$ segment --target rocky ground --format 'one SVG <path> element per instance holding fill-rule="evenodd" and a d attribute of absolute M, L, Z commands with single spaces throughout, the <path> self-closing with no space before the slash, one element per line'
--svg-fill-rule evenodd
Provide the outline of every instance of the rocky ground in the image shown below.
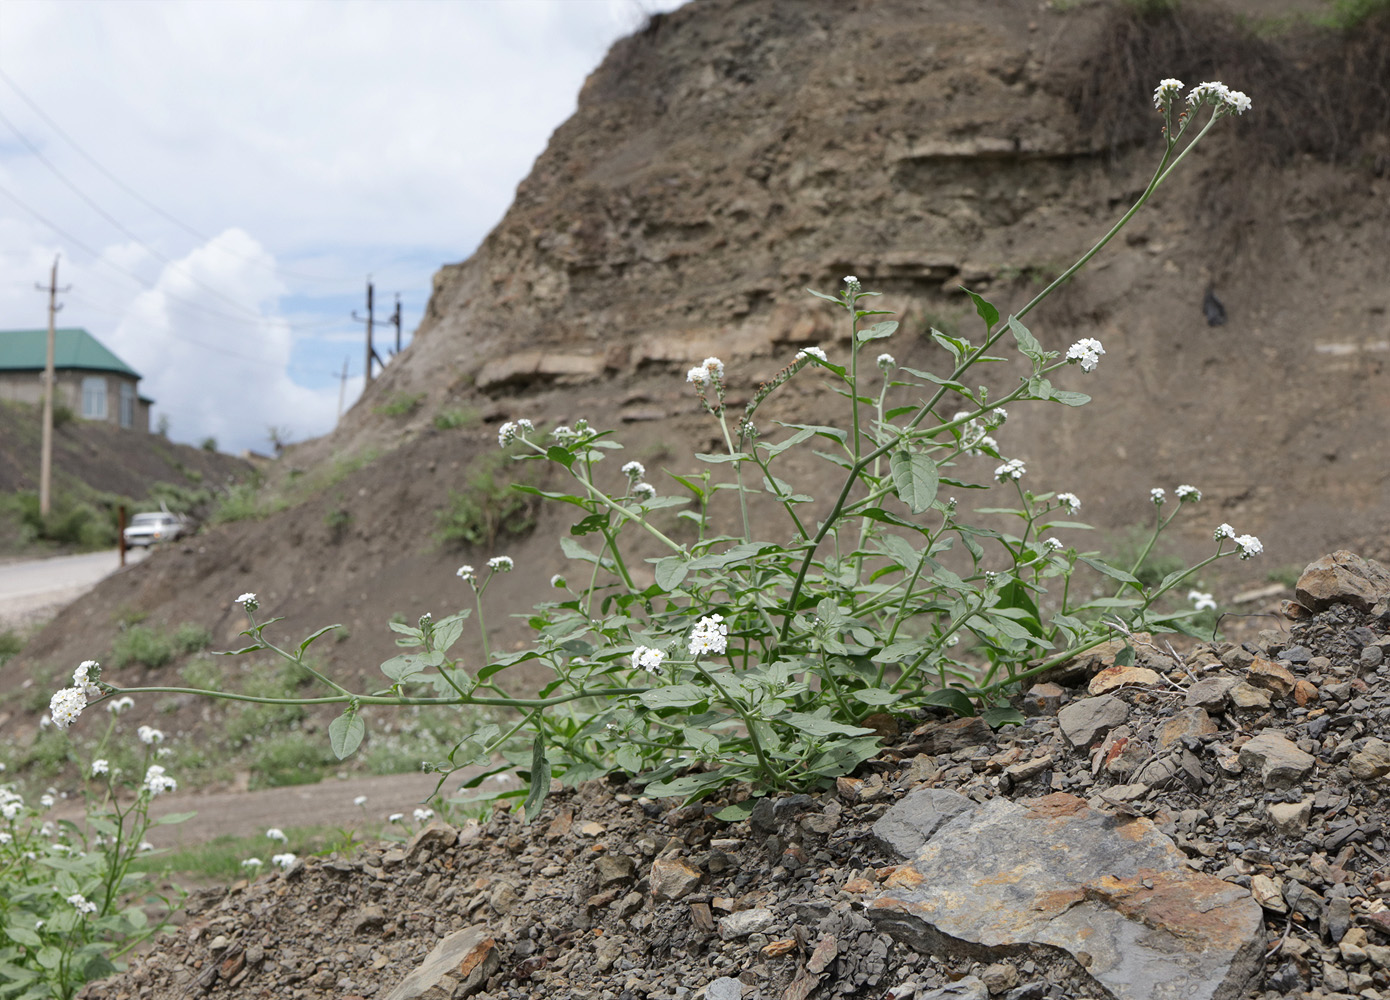
<path fill-rule="evenodd" d="M 648 800 L 634 785 L 598 782 L 555 793 L 530 827 L 506 810 L 458 829 L 436 822 L 405 844 L 384 844 L 348 857 L 301 859 L 288 870 L 194 897 L 183 925 L 121 976 L 86 987 L 87 1000 L 167 1000 L 204 995 L 255 998 L 592 998 L 596 1000 L 789 1000 L 841 996 L 924 1000 L 1090 998 L 1373 998 L 1390 996 L 1390 884 L 1385 808 L 1390 746 L 1376 734 L 1390 718 L 1390 570 L 1341 551 L 1310 566 L 1278 624 L 1243 643 L 1200 644 L 1183 651 L 1134 635 L 1135 663 L 1115 666 L 1122 640 L 1070 665 L 1018 697 L 1027 723 L 992 732 L 977 719 L 911 719 L 859 773 L 815 794 L 761 799 L 747 820 L 729 823 L 713 817 L 719 804 Z"/>

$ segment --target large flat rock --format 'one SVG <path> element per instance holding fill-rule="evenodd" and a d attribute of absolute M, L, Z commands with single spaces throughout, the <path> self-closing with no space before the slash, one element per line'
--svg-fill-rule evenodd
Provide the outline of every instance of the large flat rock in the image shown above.
<path fill-rule="evenodd" d="M 914 855 L 885 881 L 883 890 L 866 901 L 867 915 L 896 937 L 921 951 L 989 958 L 1030 951 L 1049 964 L 1063 951 L 1075 964 L 1075 978 L 1089 990 L 1112 1000 L 1235 1000 L 1261 965 L 1262 909 L 1244 888 L 1191 870 L 1182 852 L 1147 819 L 1115 816 L 1095 810 L 1074 796 L 1058 792 L 1024 805 L 997 798 L 940 826 Z"/>

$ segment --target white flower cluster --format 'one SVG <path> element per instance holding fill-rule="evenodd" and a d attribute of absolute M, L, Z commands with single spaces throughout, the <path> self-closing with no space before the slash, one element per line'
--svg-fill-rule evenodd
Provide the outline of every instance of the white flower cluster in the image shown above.
<path fill-rule="evenodd" d="M 847 287 L 847 289 L 851 294 L 859 288 L 860 284 L 859 279 L 853 275 L 846 275 L 843 280 Z"/>
<path fill-rule="evenodd" d="M 1189 591 L 1187 598 L 1194 605 L 1194 610 L 1199 611 L 1210 609 L 1215 610 L 1217 605 L 1212 594 L 1207 592 L 1202 592 L 1194 589 Z"/>
<path fill-rule="evenodd" d="M 703 616 L 690 633 L 688 648 L 690 654 L 698 656 L 706 653 L 723 654 L 727 648 L 727 637 L 728 629 L 721 615 Z"/>
<path fill-rule="evenodd" d="M 514 562 L 512 558 L 508 556 L 497 556 L 489 559 L 487 564 L 490 569 L 496 572 L 511 572 L 514 567 Z"/>
<path fill-rule="evenodd" d="M 1224 539 L 1232 539 L 1240 550 L 1238 554 L 1240 559 L 1244 560 L 1263 552 L 1263 545 L 1255 535 L 1247 534 L 1237 536 L 1233 528 L 1228 523 L 1223 523 L 1214 531 L 1214 539 L 1219 543 Z"/>
<path fill-rule="evenodd" d="M 259 606 L 256 593 L 247 592 L 239 596 L 234 603 L 241 604 L 247 612 L 255 612 Z"/>
<path fill-rule="evenodd" d="M 288 869 L 298 859 L 294 853 L 286 852 L 272 856 L 271 862 L 282 869 Z"/>
<path fill-rule="evenodd" d="M 1193 486 L 1184 484 L 1179 486 L 1174 490 L 1179 502 L 1199 502 L 1202 497 L 1200 490 Z"/>
<path fill-rule="evenodd" d="M 99 698 L 102 692 L 97 683 L 101 670 L 99 663 L 93 660 L 82 661 L 73 674 L 74 686 L 57 691 L 51 698 L 49 712 L 53 723 L 61 729 L 67 729 L 78 717 L 92 699 Z"/>
<path fill-rule="evenodd" d="M 645 482 L 637 482 L 631 488 L 631 496 L 639 502 L 646 502 L 655 498 L 657 494 L 656 488 L 649 483 Z"/>
<path fill-rule="evenodd" d="M 141 742 L 147 745 L 163 742 L 164 736 L 163 732 L 147 725 L 143 725 L 137 728 L 137 735 Z"/>
<path fill-rule="evenodd" d="M 1106 353 L 1100 341 L 1093 338 L 1083 338 L 1070 347 L 1065 356 L 1066 362 L 1079 362 L 1083 371 L 1088 373 L 1094 371 L 1098 364 L 1099 356 Z"/>
<path fill-rule="evenodd" d="M 622 466 L 621 471 L 630 481 L 634 483 L 642 479 L 645 475 L 645 468 L 642 463 L 634 460 L 629 462 Z"/>
<path fill-rule="evenodd" d="M 108 703 L 107 707 L 108 711 L 114 715 L 122 714 L 126 710 L 134 706 L 134 702 L 132 698 L 128 696 L 124 696 Z"/>
<path fill-rule="evenodd" d="M 1165 105 L 1171 103 L 1183 89 L 1184 85 L 1182 81 L 1174 78 L 1167 78 L 1160 81 L 1154 92 L 1155 109 L 1162 110 Z"/>
<path fill-rule="evenodd" d="M 1067 492 L 1057 494 L 1057 502 L 1071 515 L 1077 514 L 1081 507 L 1081 502 L 1075 494 Z"/>
<path fill-rule="evenodd" d="M 79 914 L 87 915 L 97 912 L 97 905 L 93 902 L 88 901 L 81 893 L 75 893 L 66 898 L 68 903 L 72 905 Z"/>
<path fill-rule="evenodd" d="M 1025 463 L 1019 459 L 1011 459 L 996 468 L 994 472 L 995 478 L 1003 484 L 1011 480 L 1018 481 L 1026 472 Z"/>
<path fill-rule="evenodd" d="M 80 689 L 89 701 L 101 696 L 101 691 L 95 682 L 100 673 L 100 667 L 99 662 L 92 660 L 82 662 L 73 674 L 74 686 Z M 92 675 L 93 670 L 96 674 Z"/>
<path fill-rule="evenodd" d="M 288 836 L 279 828 L 271 827 L 266 832 L 266 838 L 277 841 L 281 843 L 288 843 Z"/>
<path fill-rule="evenodd" d="M 144 790 L 148 791 L 151 797 L 155 797 L 167 791 L 174 791 L 177 787 L 177 782 L 166 775 L 164 766 L 152 764 L 147 769 L 143 785 Z"/>
<path fill-rule="evenodd" d="M 686 381 L 699 387 L 712 382 L 717 383 L 723 380 L 725 371 L 723 362 L 718 357 L 707 357 L 701 364 L 688 370 Z"/>
<path fill-rule="evenodd" d="M 106 775 L 110 773 L 110 769 L 108 760 L 103 758 L 94 759 L 91 765 L 91 773 L 93 777 L 101 775 Z"/>
<path fill-rule="evenodd" d="M 251 857 L 243 860 L 240 865 L 243 869 L 252 870 L 260 868 L 263 864 L 262 860 L 256 857 Z"/>
<path fill-rule="evenodd" d="M 1150 489 L 1150 496 L 1151 502 L 1158 506 L 1162 506 L 1166 501 L 1166 491 L 1162 488 L 1155 488 Z"/>
<path fill-rule="evenodd" d="M 15 820 L 23 806 L 22 796 L 6 787 L 0 787 L 0 817 L 8 821 Z"/>
<path fill-rule="evenodd" d="M 799 361 L 812 356 L 823 362 L 828 362 L 828 357 L 822 348 L 818 347 L 810 347 L 798 351 L 795 356 L 795 360 Z"/>
<path fill-rule="evenodd" d="M 1242 92 L 1232 90 L 1219 81 L 1202 83 L 1192 88 L 1186 99 L 1187 103 L 1194 108 L 1204 105 L 1211 105 L 1240 115 L 1252 107 L 1250 98 Z"/>
<path fill-rule="evenodd" d="M 992 452 L 998 454 L 998 441 L 988 433 L 989 427 L 977 417 L 960 425 L 960 447 L 965 454 L 980 457 Z M 952 422 L 960 420 L 968 415 L 969 411 L 962 410 L 954 414 Z"/>
<path fill-rule="evenodd" d="M 499 447 L 506 447 L 518 438 L 525 439 L 528 434 L 534 430 L 534 425 L 529 419 L 521 418 L 515 421 L 508 421 L 499 426 L 498 435 L 498 441 Z"/>
<path fill-rule="evenodd" d="M 433 810 L 428 808 L 417 808 L 413 810 L 413 816 L 416 822 L 422 823 L 427 821 L 435 816 Z"/>
<path fill-rule="evenodd" d="M 661 665 L 666 655 L 661 650 L 649 647 L 639 646 L 631 656 L 631 664 L 633 668 L 644 670 L 659 677 L 662 671 Z"/>
<path fill-rule="evenodd" d="M 472 565 L 465 564 L 459 567 L 456 574 L 460 579 L 469 582 L 475 579 L 475 571 Z"/>
<path fill-rule="evenodd" d="M 1053 537 L 1049 537 L 1043 540 L 1044 546 L 1050 551 L 1057 552 L 1065 548 L 1064 543 Z"/>

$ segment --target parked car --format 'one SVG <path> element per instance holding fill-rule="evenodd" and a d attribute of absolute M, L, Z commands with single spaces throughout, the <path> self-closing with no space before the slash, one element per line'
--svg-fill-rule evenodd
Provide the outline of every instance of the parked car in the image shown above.
<path fill-rule="evenodd" d="M 128 547 L 148 546 L 155 543 L 172 541 L 188 533 L 189 527 L 187 520 L 183 516 L 166 511 L 136 513 L 124 531 L 125 542 Z"/>

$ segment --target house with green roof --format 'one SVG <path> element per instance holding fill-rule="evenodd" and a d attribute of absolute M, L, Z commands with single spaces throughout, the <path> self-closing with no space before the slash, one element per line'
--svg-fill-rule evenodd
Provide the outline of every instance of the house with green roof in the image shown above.
<path fill-rule="evenodd" d="M 56 390 L 54 404 L 65 406 L 83 419 L 107 421 L 123 427 L 148 433 L 151 401 L 138 393 L 139 374 L 84 329 L 67 328 L 55 330 L 54 355 Z M 42 403 L 47 350 L 47 329 L 0 331 L 0 400 L 36 404 Z"/>

